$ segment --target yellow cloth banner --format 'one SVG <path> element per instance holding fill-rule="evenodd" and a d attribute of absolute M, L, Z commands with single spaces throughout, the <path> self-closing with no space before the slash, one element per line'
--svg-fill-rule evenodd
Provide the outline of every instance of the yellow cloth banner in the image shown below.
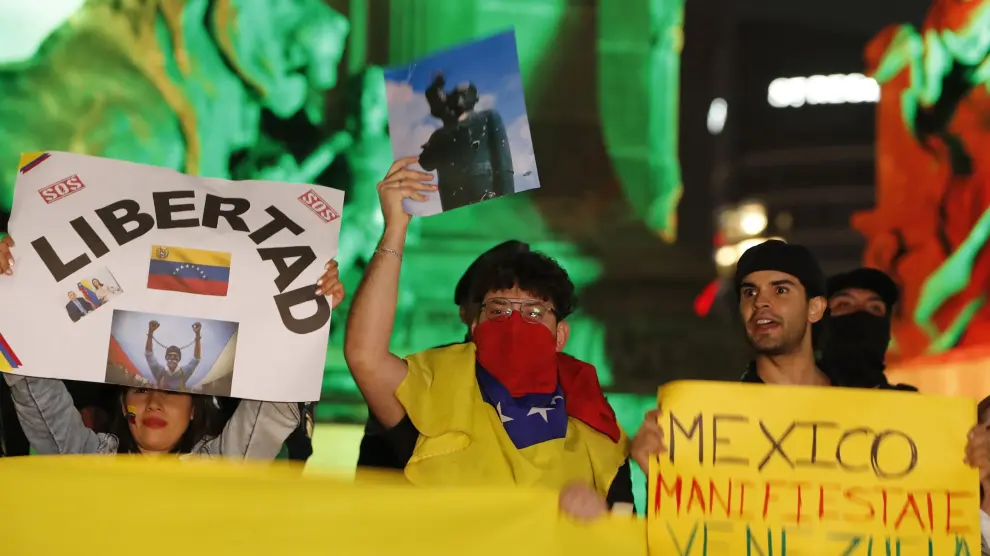
<path fill-rule="evenodd" d="M 118 553 L 149 555 L 258 556 L 333 554 L 348 555 L 445 555 L 500 556 L 520 552 L 542 555 L 646 555 L 645 520 L 615 515 L 586 526 L 559 516 L 557 493 L 549 490 L 505 488 L 421 488 L 412 486 L 399 476 L 361 473 L 358 479 L 302 475 L 300 467 L 289 464 L 253 464 L 124 456 L 34 456 L 0 459 L 0 497 L 5 509 L 0 530 L 0 554 L 99 556 Z"/>
<path fill-rule="evenodd" d="M 661 426 L 670 452 L 650 464 L 648 522 L 649 554 L 738 556 L 837 555 L 980 555 L 979 473 L 963 463 L 966 435 L 977 419 L 973 399 L 927 396 L 916 393 L 858 389 L 793 387 L 711 382 L 677 382 L 660 388 Z"/>

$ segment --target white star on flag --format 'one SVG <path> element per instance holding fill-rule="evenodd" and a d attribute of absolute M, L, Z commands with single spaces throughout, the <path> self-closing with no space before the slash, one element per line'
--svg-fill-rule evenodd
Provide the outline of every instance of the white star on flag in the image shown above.
<path fill-rule="evenodd" d="M 532 407 L 526 415 L 529 416 L 536 414 L 540 414 L 544 421 L 548 422 L 547 412 L 556 408 L 551 407 L 546 407 L 542 408 Z"/>
<path fill-rule="evenodd" d="M 502 423 L 507 423 L 505 422 L 513 421 L 514 419 L 510 417 L 504 415 L 501 408 L 501 404 L 499 401 L 496 406 L 497 412 L 499 416 Z"/>

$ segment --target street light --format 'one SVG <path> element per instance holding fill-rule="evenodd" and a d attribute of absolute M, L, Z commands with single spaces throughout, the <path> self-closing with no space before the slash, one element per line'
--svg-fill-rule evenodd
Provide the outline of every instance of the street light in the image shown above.
<path fill-rule="evenodd" d="M 759 203 L 748 203 L 739 207 L 738 212 L 738 226 L 741 232 L 747 236 L 755 236 L 761 233 L 767 228 L 768 222 L 766 207 Z"/>

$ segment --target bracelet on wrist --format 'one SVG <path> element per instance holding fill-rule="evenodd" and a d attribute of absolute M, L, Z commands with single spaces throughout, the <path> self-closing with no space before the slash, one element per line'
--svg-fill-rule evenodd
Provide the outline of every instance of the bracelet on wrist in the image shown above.
<path fill-rule="evenodd" d="M 403 259 L 403 255 L 396 251 L 386 247 L 379 246 L 375 249 L 375 253 L 382 253 L 386 254 L 391 255 L 397 258 L 401 261 Z"/>

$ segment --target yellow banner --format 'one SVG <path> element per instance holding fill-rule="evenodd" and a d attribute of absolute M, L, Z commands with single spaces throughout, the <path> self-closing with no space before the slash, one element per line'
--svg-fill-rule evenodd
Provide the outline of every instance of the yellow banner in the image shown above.
<path fill-rule="evenodd" d="M 977 419 L 973 399 L 927 396 L 918 393 L 836 388 L 809 388 L 709 382 L 677 382 L 660 388 L 661 426 L 670 452 L 650 464 L 648 522 L 650 554 L 683 556 L 894 555 L 980 555 L 978 472 L 963 463 L 966 435 Z"/>
<path fill-rule="evenodd" d="M 0 459 L 0 494 L 5 512 L 0 530 L 0 554 L 98 556 L 122 552 L 151 556 L 202 555 L 271 556 L 286 555 L 444 555 L 501 556 L 520 552 L 539 555 L 646 556 L 646 521 L 632 517 L 610 516 L 587 526 L 559 516 L 557 492 L 536 489 L 476 488 L 423 489 L 381 474 L 362 474 L 359 479 L 325 476 L 302 476 L 300 467 L 287 464 L 244 464 L 208 461 L 180 461 L 175 458 L 67 456 L 33 456 Z"/>

